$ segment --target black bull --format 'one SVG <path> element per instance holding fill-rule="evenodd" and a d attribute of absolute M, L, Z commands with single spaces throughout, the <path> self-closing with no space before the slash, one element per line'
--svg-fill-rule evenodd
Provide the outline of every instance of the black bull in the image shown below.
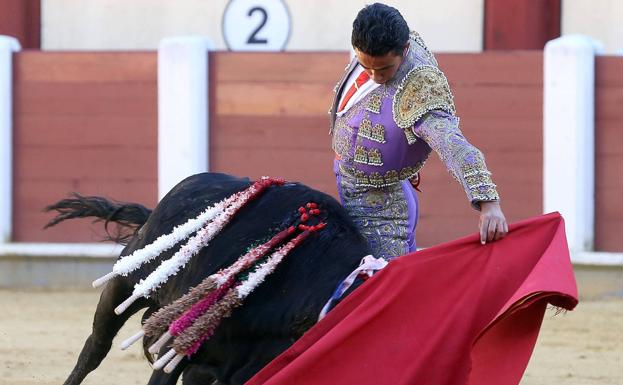
<path fill-rule="evenodd" d="M 155 371 L 148 384 L 175 384 L 181 374 L 184 384 L 242 384 L 295 341 L 316 322 L 319 313 L 338 283 L 357 266 L 362 257 L 371 253 L 368 245 L 339 203 L 329 196 L 300 184 L 288 183 L 284 186 L 272 187 L 242 209 L 218 235 L 176 275 L 148 298 L 142 298 L 118 317 L 112 310 L 131 295 L 135 283 L 147 276 L 161 261 L 171 257 L 176 247 L 126 277 L 116 277 L 107 284 L 102 293 L 95 314 L 92 333 L 87 339 L 76 364 L 65 384 L 78 384 L 104 359 L 111 347 L 113 338 L 131 315 L 147 307 L 142 319 L 178 298 L 209 275 L 231 264 L 253 244 L 274 234 L 284 220 L 307 202 L 316 202 L 325 211 L 327 226 L 291 252 L 263 284 L 259 286 L 231 316 L 223 321 L 212 338 L 205 342 L 199 351 L 190 358 L 183 360 L 171 374 Z M 151 243 L 160 235 L 170 233 L 174 227 L 196 216 L 207 207 L 250 185 L 250 181 L 221 174 L 205 173 L 189 177 L 171 190 L 152 212 L 135 204 L 115 206 L 100 198 L 88 198 L 62 201 L 48 208 L 64 212 L 60 220 L 75 217 L 95 216 L 106 220 L 140 228 L 129 240 L 121 255 L 127 255 Z M 144 339 L 144 350 L 154 342 Z"/>

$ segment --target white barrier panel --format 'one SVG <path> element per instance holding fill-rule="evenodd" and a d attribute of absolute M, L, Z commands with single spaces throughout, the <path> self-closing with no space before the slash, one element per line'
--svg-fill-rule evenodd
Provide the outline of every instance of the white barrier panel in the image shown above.
<path fill-rule="evenodd" d="M 12 161 L 12 143 L 13 105 L 12 101 L 13 89 L 12 84 L 13 74 L 12 67 L 13 53 L 19 51 L 21 48 L 17 39 L 9 36 L 0 36 L 0 244 L 11 240 L 12 229 L 12 170 L 13 166 Z"/>
<path fill-rule="evenodd" d="M 205 37 L 176 37 L 163 39 L 158 50 L 158 194 L 159 200 L 174 186 L 188 176 L 208 170 L 209 106 L 208 53 L 213 44 Z"/>
<path fill-rule="evenodd" d="M 545 47 L 544 58 L 544 168 L 543 172 L 544 204 L 544 212 L 560 211 L 565 219 L 567 236 L 570 249 L 575 252 L 592 250 L 594 243 L 594 184 L 594 156 L 595 152 L 594 135 L 594 104 L 595 54 L 600 50 L 599 43 L 588 37 L 580 35 L 568 35 L 548 42 Z"/>

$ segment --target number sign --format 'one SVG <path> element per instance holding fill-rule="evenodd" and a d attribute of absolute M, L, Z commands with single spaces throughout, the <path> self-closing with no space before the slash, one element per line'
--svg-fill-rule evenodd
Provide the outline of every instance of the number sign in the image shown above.
<path fill-rule="evenodd" d="M 282 0 L 230 0 L 225 11 L 223 19 L 223 33 L 225 41 L 229 49 L 235 51 L 279 51 L 284 49 L 288 40 L 290 32 L 290 16 L 286 6 Z"/>

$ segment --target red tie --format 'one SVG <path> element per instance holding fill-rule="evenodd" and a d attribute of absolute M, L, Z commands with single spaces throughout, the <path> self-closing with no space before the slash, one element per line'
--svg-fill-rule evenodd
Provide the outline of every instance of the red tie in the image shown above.
<path fill-rule="evenodd" d="M 357 78 L 345 95 L 343 100 L 338 110 L 338 112 L 343 110 L 350 99 L 360 87 L 370 79 L 370 77 L 366 71 L 362 71 Z"/>

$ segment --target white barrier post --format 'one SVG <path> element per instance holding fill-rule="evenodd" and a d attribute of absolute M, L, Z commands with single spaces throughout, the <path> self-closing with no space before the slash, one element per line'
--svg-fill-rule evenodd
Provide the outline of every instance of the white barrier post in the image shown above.
<path fill-rule="evenodd" d="M 208 52 L 214 47 L 208 38 L 190 36 L 186 37 L 165 38 L 160 43 L 158 51 L 158 194 L 159 200 L 174 186 L 188 176 L 208 170 L 209 121 Z"/>
<path fill-rule="evenodd" d="M 544 140 L 543 144 L 544 164 L 543 168 L 544 212 L 560 211 L 565 219 L 567 236 L 570 249 L 575 252 L 590 251 L 594 245 L 594 208 L 595 200 L 594 187 L 595 183 L 594 170 L 595 143 L 594 138 L 594 122 L 595 56 L 600 50 L 599 43 L 588 37 L 580 35 L 567 35 L 548 42 L 545 47 L 544 56 Z"/>
<path fill-rule="evenodd" d="M 12 233 L 12 170 L 13 166 L 12 157 L 13 105 L 12 101 L 13 91 L 13 71 L 12 67 L 13 53 L 18 52 L 21 48 L 17 39 L 9 36 L 0 36 L 0 243 L 5 243 L 10 241 Z"/>

